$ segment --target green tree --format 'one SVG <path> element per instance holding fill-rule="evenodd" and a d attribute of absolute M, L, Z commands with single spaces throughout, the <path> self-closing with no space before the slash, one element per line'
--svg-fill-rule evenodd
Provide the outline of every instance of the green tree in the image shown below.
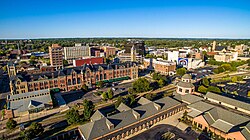
<path fill-rule="evenodd" d="M 202 93 L 206 93 L 207 92 L 207 88 L 202 85 L 198 87 L 198 91 Z"/>
<path fill-rule="evenodd" d="M 164 87 L 166 85 L 166 81 L 162 79 L 158 80 L 158 83 L 159 87 Z"/>
<path fill-rule="evenodd" d="M 209 86 L 209 81 L 206 77 L 202 79 L 202 84 L 207 87 Z"/>
<path fill-rule="evenodd" d="M 104 87 L 104 82 L 103 81 L 99 81 L 97 84 L 97 87 L 102 88 Z"/>
<path fill-rule="evenodd" d="M 6 65 L 2 67 L 3 71 L 6 72 L 7 72 L 7 66 Z"/>
<path fill-rule="evenodd" d="M 117 101 L 115 103 L 115 108 L 118 108 L 121 103 L 125 103 L 125 101 L 123 97 L 122 96 L 118 96 Z"/>
<path fill-rule="evenodd" d="M 213 86 L 209 86 L 207 89 L 207 91 L 218 93 L 222 93 L 221 92 L 220 88 Z"/>
<path fill-rule="evenodd" d="M 134 82 L 133 82 L 132 86 L 135 92 L 138 93 L 145 92 L 151 90 L 150 83 L 147 79 L 143 78 L 139 78 L 139 79 Z"/>
<path fill-rule="evenodd" d="M 222 64 L 221 67 L 223 67 L 225 71 L 231 71 L 232 70 L 232 66 L 229 64 Z"/>
<path fill-rule="evenodd" d="M 30 58 L 30 60 L 35 61 L 37 59 L 33 54 Z"/>
<path fill-rule="evenodd" d="M 31 126 L 30 124 L 30 129 L 32 129 L 35 136 L 36 135 L 37 136 L 42 134 L 44 131 L 44 129 L 41 123 L 36 122 L 32 122 Z"/>
<path fill-rule="evenodd" d="M 81 118 L 80 120 L 80 116 L 78 110 L 76 110 L 73 108 L 71 108 L 67 113 L 66 115 L 67 121 L 69 124 L 75 124 L 79 122 L 80 122 Z"/>
<path fill-rule="evenodd" d="M 127 98 L 127 102 L 130 107 L 134 105 L 135 105 L 136 102 L 135 97 L 134 95 L 129 95 Z"/>
<path fill-rule="evenodd" d="M 237 76 L 233 76 L 231 79 L 231 81 L 235 83 L 236 82 L 238 81 Z"/>
<path fill-rule="evenodd" d="M 63 66 L 68 66 L 68 61 L 64 59 L 63 60 Z"/>
<path fill-rule="evenodd" d="M 2 116 L 3 120 L 5 115 L 5 110 L 3 109 L 1 112 Z"/>
<path fill-rule="evenodd" d="M 180 76 L 182 76 L 187 73 L 185 72 L 188 71 L 184 68 L 179 68 L 178 70 L 177 68 L 176 74 Z"/>
<path fill-rule="evenodd" d="M 31 129 L 27 129 L 29 130 L 21 131 L 19 134 L 20 139 L 25 140 L 30 140 L 36 137 L 35 136 L 35 135 L 33 130 Z"/>
<path fill-rule="evenodd" d="M 145 95 L 145 99 L 146 97 L 147 99 L 152 101 L 153 100 L 156 98 L 156 94 L 153 94 L 149 93 Z"/>
<path fill-rule="evenodd" d="M 92 101 L 88 101 L 86 98 L 83 102 L 84 110 L 84 112 L 83 112 L 85 120 L 89 120 L 94 111 L 95 107 Z"/>
<path fill-rule="evenodd" d="M 88 92 L 88 86 L 85 84 L 84 84 L 81 89 L 83 90 L 81 91 Z"/>
<path fill-rule="evenodd" d="M 114 94 L 112 90 L 113 89 L 109 89 L 107 92 L 108 96 L 108 99 L 112 99 Z"/>
<path fill-rule="evenodd" d="M 12 118 L 8 119 L 8 121 L 6 123 L 6 128 L 10 130 L 15 128 L 17 126 L 17 122 L 13 119 Z"/>
<path fill-rule="evenodd" d="M 104 100 L 107 100 L 108 99 L 108 95 L 107 92 L 103 92 L 101 95 Z"/>

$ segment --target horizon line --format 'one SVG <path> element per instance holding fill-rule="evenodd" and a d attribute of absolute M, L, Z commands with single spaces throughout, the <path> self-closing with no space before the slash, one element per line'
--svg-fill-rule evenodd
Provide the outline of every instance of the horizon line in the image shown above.
<path fill-rule="evenodd" d="M 156 37 L 140 36 L 87 36 L 85 37 L 42 37 L 26 38 L 21 38 L 23 37 L 17 38 L 19 37 L 15 38 L 0 38 L 0 40 L 30 40 L 34 39 L 32 40 L 41 39 L 86 39 L 103 38 L 120 38 L 120 39 L 124 38 L 128 39 L 132 38 L 130 39 L 136 38 L 141 39 L 145 38 L 146 39 L 222 39 L 237 40 L 241 39 L 239 40 L 249 40 L 250 38 L 250 37 Z"/>

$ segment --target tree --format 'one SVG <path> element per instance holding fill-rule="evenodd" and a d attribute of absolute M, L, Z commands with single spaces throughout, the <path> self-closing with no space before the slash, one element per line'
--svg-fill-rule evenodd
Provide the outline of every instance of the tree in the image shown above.
<path fill-rule="evenodd" d="M 112 90 L 113 89 L 109 89 L 107 92 L 108 96 L 108 99 L 112 99 L 113 98 L 113 94 L 114 94 Z"/>
<path fill-rule="evenodd" d="M 95 107 L 92 101 L 88 101 L 86 98 L 83 102 L 84 110 L 84 112 L 83 112 L 85 120 L 89 120 L 94 111 Z"/>
<path fill-rule="evenodd" d="M 207 87 L 209 86 L 209 81 L 206 77 L 202 79 L 202 84 Z"/>
<path fill-rule="evenodd" d="M 182 76 L 187 73 L 185 72 L 188 71 L 184 68 L 179 68 L 178 70 L 177 68 L 176 74 L 180 76 Z"/>
<path fill-rule="evenodd" d="M 101 95 L 104 100 L 107 100 L 108 99 L 108 95 L 107 92 L 103 92 Z"/>
<path fill-rule="evenodd" d="M 20 138 L 23 140 L 30 140 L 34 138 L 35 138 L 34 131 L 31 129 L 27 129 L 29 130 L 21 131 L 19 134 Z"/>
<path fill-rule="evenodd" d="M 97 85 L 99 88 L 103 88 L 104 86 L 104 82 L 103 81 L 99 81 L 97 84 Z"/>
<path fill-rule="evenodd" d="M 6 128 L 12 130 L 10 129 L 14 129 L 17 125 L 17 122 L 11 118 L 7 120 L 9 121 L 6 122 Z"/>
<path fill-rule="evenodd" d="M 221 67 L 224 68 L 225 71 L 231 71 L 232 70 L 232 66 L 229 64 L 222 64 Z"/>
<path fill-rule="evenodd" d="M 156 98 L 156 94 L 153 94 L 149 93 L 145 95 L 145 99 L 146 97 L 147 99 L 152 101 L 153 100 Z"/>
<path fill-rule="evenodd" d="M 5 115 L 5 110 L 3 109 L 1 112 L 2 116 L 3 120 Z"/>
<path fill-rule="evenodd" d="M 84 84 L 81 89 L 83 90 L 81 91 L 87 92 L 88 90 L 88 86 L 85 84 Z"/>
<path fill-rule="evenodd" d="M 6 65 L 2 67 L 3 71 L 6 72 L 7 72 L 7 66 Z"/>
<path fill-rule="evenodd" d="M 36 56 L 32 55 L 31 54 L 30 60 L 35 61 L 37 59 Z"/>
<path fill-rule="evenodd" d="M 127 102 L 130 107 L 134 105 L 136 102 L 135 97 L 133 95 L 129 95 L 127 98 Z"/>
<path fill-rule="evenodd" d="M 37 122 L 32 122 L 31 126 L 30 124 L 30 130 L 31 128 L 36 136 L 42 134 L 44 130 L 43 126 L 41 126 L 43 125 Z"/>
<path fill-rule="evenodd" d="M 68 66 L 68 61 L 64 59 L 63 60 L 63 66 Z"/>
<path fill-rule="evenodd" d="M 220 88 L 213 86 L 209 86 L 207 89 L 207 91 L 218 93 L 222 93 L 221 92 Z"/>
<path fill-rule="evenodd" d="M 235 83 L 236 82 L 238 81 L 237 76 L 233 76 L 231 79 L 231 81 Z"/>
<path fill-rule="evenodd" d="M 76 110 L 73 108 L 71 108 L 67 113 L 66 115 L 67 121 L 69 124 L 75 124 L 79 122 L 80 122 L 80 116 L 78 110 Z"/>
<path fill-rule="evenodd" d="M 132 85 L 133 88 L 136 93 L 146 92 L 147 91 L 151 90 L 150 83 L 147 79 L 143 78 L 139 78 L 139 79 L 135 81 Z"/>
<path fill-rule="evenodd" d="M 165 80 L 161 79 L 157 81 L 159 82 L 158 83 L 159 87 L 161 87 L 165 86 L 166 82 Z"/>
<path fill-rule="evenodd" d="M 207 88 L 202 85 L 198 87 L 198 91 L 202 93 L 206 93 L 207 92 Z"/>
<path fill-rule="evenodd" d="M 123 97 L 122 96 L 118 96 L 117 101 L 115 103 L 115 108 L 119 108 L 118 107 L 121 103 L 125 103 L 125 101 Z"/>

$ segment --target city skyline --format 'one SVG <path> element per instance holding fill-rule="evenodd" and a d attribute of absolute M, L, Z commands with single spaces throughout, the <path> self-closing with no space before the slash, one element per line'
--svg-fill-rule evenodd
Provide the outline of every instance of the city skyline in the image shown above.
<path fill-rule="evenodd" d="M 129 0 L 120 2 L 111 0 L 105 1 L 70 1 L 66 0 L 58 2 L 56 1 L 44 1 L 40 2 L 27 0 L 23 1 L 8 2 L 4 0 L 2 3 L 3 7 L 0 14 L 0 39 L 16 39 L 23 38 L 27 39 L 40 38 L 77 38 L 100 37 L 131 37 L 154 38 L 223 38 L 250 39 L 250 29 L 250 2 L 245 0 L 235 1 L 227 1 L 223 0 L 218 2 L 214 0 L 210 1 L 199 1 L 195 0 L 187 2 L 182 0 L 176 1 L 143 1 L 139 0 L 134 2 Z"/>

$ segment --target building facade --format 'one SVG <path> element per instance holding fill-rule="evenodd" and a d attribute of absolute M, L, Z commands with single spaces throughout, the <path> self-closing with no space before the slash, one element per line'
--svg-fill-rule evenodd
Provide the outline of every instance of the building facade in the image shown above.
<path fill-rule="evenodd" d="M 144 129 L 148 128 L 157 123 L 185 109 L 187 104 L 181 103 L 169 97 L 162 98 L 153 102 L 146 99 L 142 97 L 138 102 L 140 105 L 134 108 L 124 107 L 123 103 L 118 107 L 119 113 L 110 116 L 106 116 L 99 111 L 96 111 L 91 118 L 91 122 L 90 122 L 78 127 L 82 139 L 87 140 L 116 140 L 125 139 L 129 136 L 137 133 Z"/>
<path fill-rule="evenodd" d="M 49 47 L 49 51 L 50 61 L 51 66 L 55 66 L 59 68 L 63 66 L 63 49 L 60 45 L 56 44 L 51 44 L 53 45 Z"/>
<path fill-rule="evenodd" d="M 176 69 L 176 63 L 174 62 L 163 60 L 148 58 L 150 59 L 144 59 L 143 64 L 145 69 L 146 68 L 152 70 L 153 70 L 160 73 L 165 75 L 169 75 L 170 73 L 175 71 Z"/>
<path fill-rule="evenodd" d="M 134 79 L 138 78 L 138 67 L 136 63 L 121 63 L 119 64 L 98 64 L 90 65 L 84 64 L 83 66 L 79 67 L 67 68 L 53 72 L 49 72 L 34 74 L 28 74 L 26 75 L 18 74 L 10 77 L 10 84 L 11 94 L 17 94 L 34 91 L 40 90 L 44 89 L 59 88 L 63 91 L 68 91 L 72 90 L 79 89 L 84 85 L 86 85 L 90 87 L 95 86 L 97 82 L 102 81 L 108 82 L 114 80 L 120 80 L 124 77 Z"/>
<path fill-rule="evenodd" d="M 85 64 L 103 64 L 104 62 L 104 58 L 102 57 L 88 57 L 80 59 L 76 60 L 73 60 L 73 65 L 74 67 L 81 66 Z"/>
<path fill-rule="evenodd" d="M 77 44 L 76 43 L 74 47 L 66 47 L 62 48 L 64 49 L 64 59 L 67 60 L 71 61 L 75 59 L 80 59 L 78 58 L 86 57 L 90 56 L 90 50 L 88 46 L 84 46 L 80 43 Z"/>
<path fill-rule="evenodd" d="M 131 48 L 134 47 L 136 51 L 139 55 L 145 56 L 145 45 L 144 41 L 138 40 L 127 40 L 129 41 L 125 44 L 124 48 L 125 46 L 125 53 L 131 53 Z"/>
<path fill-rule="evenodd" d="M 105 57 L 114 56 L 116 55 L 116 49 L 117 48 L 108 46 L 105 46 L 101 47 L 102 51 L 103 49 L 105 53 Z"/>

